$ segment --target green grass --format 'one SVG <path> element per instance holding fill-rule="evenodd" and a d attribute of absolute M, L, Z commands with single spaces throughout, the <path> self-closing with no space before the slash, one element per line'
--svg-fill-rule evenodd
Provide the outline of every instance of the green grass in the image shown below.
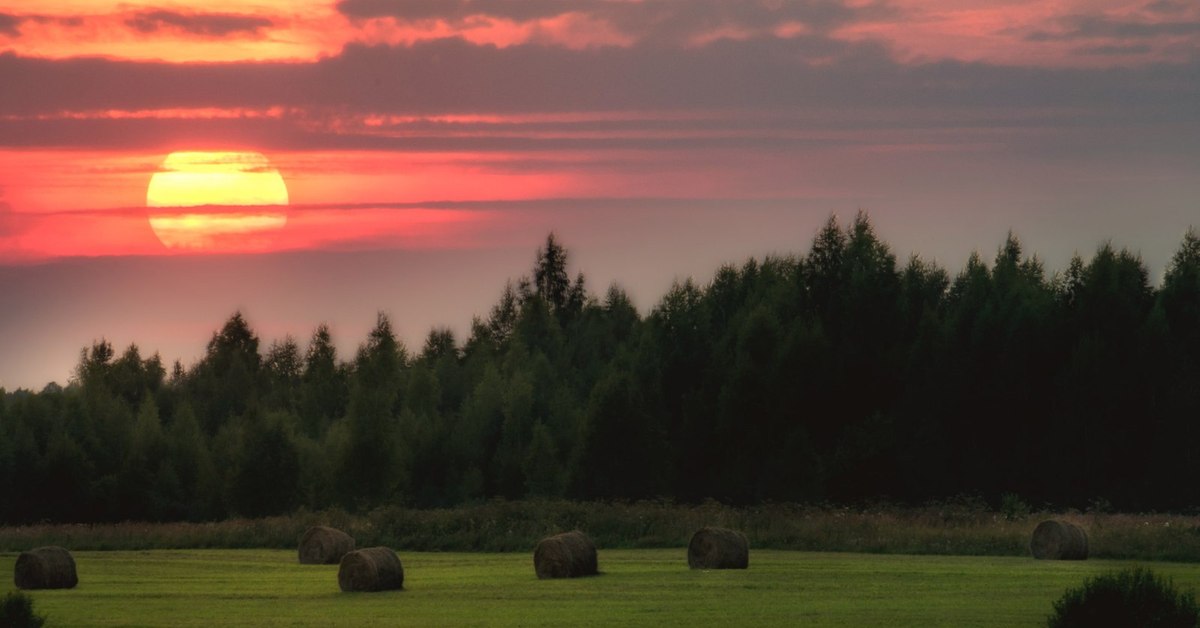
<path fill-rule="evenodd" d="M 336 583 L 337 566 L 299 566 L 293 550 L 179 550 L 75 552 L 81 585 L 70 591 L 33 591 L 35 608 L 53 626 L 246 626 L 619 625 L 993 626 L 1041 626 L 1058 596 L 1091 575 L 1131 564 L 1123 561 L 1050 562 L 1011 557 L 910 556 L 753 550 L 748 571 L 689 571 L 683 549 L 600 550 L 600 577 L 542 582 L 534 577 L 530 552 L 486 554 L 400 552 L 406 573 L 405 591 L 368 594 L 342 594 Z M 1188 589 L 1200 587 L 1200 564 L 1143 563 Z M 0 554 L 0 570 L 11 574 L 16 554 Z"/>

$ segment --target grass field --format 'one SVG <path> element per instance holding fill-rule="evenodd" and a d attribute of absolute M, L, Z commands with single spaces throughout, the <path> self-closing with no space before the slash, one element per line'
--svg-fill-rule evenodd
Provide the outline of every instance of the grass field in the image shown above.
<path fill-rule="evenodd" d="M 569 625 L 592 624 L 655 625 L 956 626 L 1035 626 L 1044 621 L 1054 599 L 1092 574 L 1132 564 L 1126 561 L 1046 562 L 1026 558 L 875 555 L 753 550 L 750 570 L 704 572 L 687 570 L 684 550 L 600 550 L 600 577 L 542 582 L 534 577 L 530 553 L 400 553 L 406 572 L 404 592 L 342 594 L 336 582 L 337 566 L 299 566 L 293 550 L 178 550 L 75 552 L 81 584 L 72 591 L 31 591 L 36 610 L 47 617 L 49 626 L 290 626 Z M 1200 565 L 1141 562 L 1186 588 L 1200 588 Z M 0 569 L 11 574 L 16 554 L 0 554 Z"/>

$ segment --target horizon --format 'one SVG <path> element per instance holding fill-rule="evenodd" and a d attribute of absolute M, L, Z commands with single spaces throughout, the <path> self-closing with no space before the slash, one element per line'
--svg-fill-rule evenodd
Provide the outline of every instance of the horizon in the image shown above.
<path fill-rule="evenodd" d="M 47 356 L 47 369 L 68 365 L 64 376 L 28 385 L 8 385 L 4 378 L 13 369 L 0 367 L 0 389 L 38 391 L 50 384 L 68 385 L 73 379 L 80 352 L 102 340 L 110 342 L 118 352 L 136 344 L 144 357 L 158 355 L 168 371 L 177 360 L 186 370 L 204 357 L 206 342 L 235 311 L 243 315 L 260 339 L 260 352 L 265 352 L 272 342 L 293 338 L 303 351 L 319 325 L 329 325 L 340 362 L 350 363 L 374 324 L 377 313 L 387 314 L 395 326 L 398 339 L 411 352 L 419 349 L 430 332 L 436 329 L 450 329 L 460 347 L 466 342 L 473 317 L 485 318 L 507 284 L 529 276 L 529 267 L 542 240 L 527 251 L 521 267 L 514 249 L 474 249 L 466 253 L 486 256 L 492 264 L 473 259 L 471 267 L 491 266 L 496 271 L 489 279 L 505 274 L 495 266 L 500 261 L 515 263 L 517 267 L 489 289 L 482 289 L 481 276 L 465 277 L 462 270 L 440 286 L 449 294 L 468 283 L 479 288 L 464 302 L 479 308 L 473 311 L 454 311 L 449 307 L 393 310 L 383 306 L 372 308 L 368 302 L 358 304 L 351 315 L 331 323 L 328 318 L 308 322 L 287 315 L 276 302 L 233 300 L 240 304 L 220 315 L 216 306 L 204 309 L 204 314 L 218 315 L 209 321 L 197 314 L 188 317 L 186 329 L 197 332 L 193 337 L 164 342 L 160 333 L 157 340 L 168 350 L 180 351 L 179 355 L 165 354 L 154 341 L 144 343 L 125 324 L 115 323 L 116 334 L 101 333 L 77 347 L 73 353 Z M 777 250 L 722 262 L 700 275 L 676 273 L 663 283 L 668 271 L 632 284 L 616 278 L 599 282 L 577 259 L 571 242 L 560 241 L 568 251 L 571 273 L 584 273 L 589 297 L 601 297 L 610 285 L 627 292 L 641 316 L 647 316 L 661 301 L 672 284 L 690 280 L 704 287 L 721 267 L 732 266 L 738 268 L 749 261 L 770 258 L 804 258 L 811 242 L 790 251 Z M 208 274 L 228 274 L 230 266 L 256 265 L 265 276 L 257 279 L 262 282 L 281 280 L 289 260 L 308 262 L 337 258 L 352 266 L 351 260 L 403 256 L 406 252 L 379 249 L 356 251 L 331 251 L 173 256 L 153 263 L 187 267 L 206 266 Z M 68 258 L 30 263 L 48 269 L 84 265 L 127 272 L 154 256 L 140 255 L 97 258 Z M 978 254 L 989 268 L 1002 246 L 1002 241 L 989 254 L 978 249 L 965 254 L 959 267 L 947 267 L 939 260 L 910 253 L 945 270 L 953 282 L 971 254 Z M 1074 251 L 1087 264 L 1096 250 L 1108 242 L 1117 250 L 1127 249 L 1142 259 L 1142 254 L 1109 239 L 1085 253 Z M 1168 263 L 1154 270 L 1143 260 L 1152 286 L 1158 288 Z M 1065 260 L 1057 266 L 1044 265 L 1047 279 L 1052 281 L 1068 266 Z M 272 256 L 277 263 L 265 265 L 254 264 L 254 256 Z M 893 249 L 900 272 L 909 257 Z M 1026 248 L 1024 254 L 1045 263 L 1045 257 Z M 832 215 L 844 228 L 850 221 L 840 216 Z M 381 296 L 380 303 L 396 303 L 393 297 Z M 121 317 L 122 312 L 115 311 L 101 321 Z M 0 267 L 0 280 L 4 280 L 10 268 Z M 450 258 L 463 251 L 439 251 Z M 652 284 L 662 284 L 663 288 L 654 294 Z M 259 321 L 258 311 L 265 312 L 267 321 Z M 891 246 L 884 234 L 879 234 L 884 244 Z M 4 328 L 17 329 L 6 320 Z M 447 312 L 446 319 L 432 318 Z M 0 284 L 15 286 L 8 279 Z M 1024 246 L 1026 241 L 1012 233 Z"/>

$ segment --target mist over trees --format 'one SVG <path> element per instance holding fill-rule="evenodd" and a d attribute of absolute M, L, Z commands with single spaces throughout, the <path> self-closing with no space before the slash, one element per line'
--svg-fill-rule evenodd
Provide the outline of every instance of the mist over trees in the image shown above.
<path fill-rule="evenodd" d="M 103 339 L 84 349 L 69 386 L 0 394 L 0 522 L 209 519 L 327 508 L 365 509 L 388 503 L 441 507 L 488 498 L 666 499 L 723 502 L 893 500 L 910 503 L 968 493 L 994 501 L 1011 492 L 1036 505 L 1081 506 L 1098 499 L 1122 509 L 1188 509 L 1200 504 L 1200 425 L 1200 235 L 1188 232 L 1157 289 L 1138 255 L 1106 243 L 1053 276 L 1010 235 L 990 261 L 975 254 L 956 275 L 915 256 L 900 264 L 862 213 L 846 227 L 831 218 L 803 255 L 768 258 L 720 268 L 708 285 L 679 282 L 643 318 L 619 286 L 592 294 L 581 272 L 571 279 L 568 251 L 551 235 L 537 252 L 531 273 L 506 286 L 497 304 L 461 340 L 445 327 L 432 330 L 421 347 L 404 347 L 384 313 L 353 356 L 339 356 L 324 324 L 303 342 L 289 337 L 265 345 L 240 312 L 215 331 L 200 362 L 170 367 L 132 345 L 119 354 Z"/>

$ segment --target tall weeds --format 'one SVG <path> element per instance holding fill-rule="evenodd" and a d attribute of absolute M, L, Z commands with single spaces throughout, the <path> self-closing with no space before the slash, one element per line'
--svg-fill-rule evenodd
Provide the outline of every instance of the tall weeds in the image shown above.
<path fill-rule="evenodd" d="M 295 548 L 301 534 L 312 524 L 330 525 L 352 534 L 360 546 L 384 545 L 411 551 L 528 551 L 545 535 L 577 528 L 586 531 L 602 548 L 685 547 L 693 531 L 707 525 L 739 529 L 748 536 L 752 549 L 764 548 L 815 551 L 915 554 L 1014 556 L 1026 555 L 1032 529 L 1044 518 L 1066 518 L 1088 530 L 1091 557 L 1200 562 L 1200 517 L 1162 514 L 1048 513 L 1019 514 L 991 510 L 984 503 L 958 499 L 914 508 L 886 505 L 842 507 L 779 503 L 748 507 L 735 507 L 709 502 L 691 506 L 658 501 L 633 502 L 511 501 L 494 500 L 450 509 L 415 509 L 392 505 L 356 515 L 340 510 L 298 512 L 287 516 L 202 523 L 127 523 L 84 525 L 49 524 L 0 528 L 0 551 L 18 551 L 41 545 L 60 545 L 76 550 L 121 550 L 211 548 Z"/>

